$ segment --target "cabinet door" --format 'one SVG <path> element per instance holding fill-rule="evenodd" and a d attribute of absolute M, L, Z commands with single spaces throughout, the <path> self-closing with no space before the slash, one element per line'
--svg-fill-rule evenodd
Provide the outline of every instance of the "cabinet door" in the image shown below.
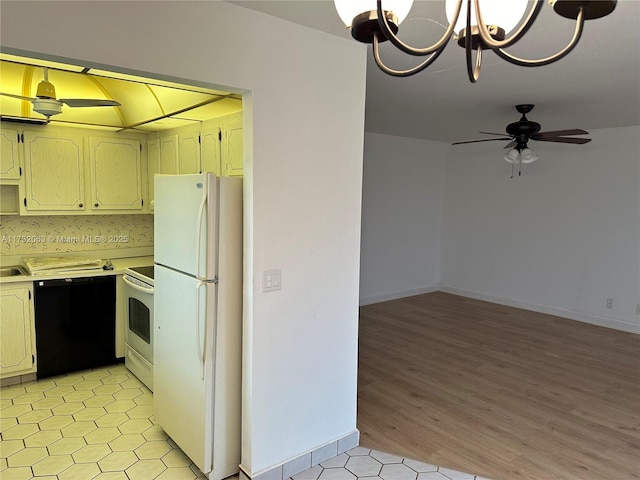
<path fill-rule="evenodd" d="M 165 174 L 177 174 L 179 170 L 178 169 L 178 135 L 170 135 L 160 138 L 160 156 L 159 169 L 158 173 Z"/>
<path fill-rule="evenodd" d="M 85 207 L 84 191 L 83 148 L 82 136 L 69 134 L 64 136 L 58 136 L 35 132 L 24 131 L 25 178 L 26 196 L 21 207 L 25 209 L 22 213 L 49 211 L 82 211 Z"/>
<path fill-rule="evenodd" d="M 0 179 L 5 180 L 19 180 L 21 172 L 20 170 L 19 147 L 19 132 L 14 129 L 10 129 L 2 127 L 0 131 L 0 142 L 1 146 L 0 157 Z"/>
<path fill-rule="evenodd" d="M 32 290 L 32 283 L 17 283 L 3 286 L 0 296 L 0 346 L 0 378 L 4 378 L 22 374 L 36 372 L 35 357 L 35 344 Z"/>
<path fill-rule="evenodd" d="M 153 209 L 154 201 L 154 189 L 155 175 L 160 172 L 160 142 L 157 138 L 155 139 L 147 140 L 147 161 L 148 181 L 149 197 L 150 205 Z"/>
<path fill-rule="evenodd" d="M 90 137 L 90 164 L 92 200 L 91 207 L 94 211 L 103 210 L 142 210 L 142 185 L 141 158 L 140 154 L 141 146 L 139 140 Z"/>
<path fill-rule="evenodd" d="M 195 174 L 200 173 L 201 166 L 200 161 L 200 131 L 199 124 L 195 126 L 186 128 L 181 130 L 179 136 L 179 170 L 180 174 Z"/>
<path fill-rule="evenodd" d="M 224 122 L 222 128 L 223 137 L 222 144 L 222 176 L 243 176 L 243 140 L 242 113 L 237 113 L 224 118 Z"/>
<path fill-rule="evenodd" d="M 201 154 L 202 172 L 211 172 L 218 176 L 221 174 L 221 134 L 219 122 L 218 120 L 212 120 L 204 123 L 201 133 Z"/>

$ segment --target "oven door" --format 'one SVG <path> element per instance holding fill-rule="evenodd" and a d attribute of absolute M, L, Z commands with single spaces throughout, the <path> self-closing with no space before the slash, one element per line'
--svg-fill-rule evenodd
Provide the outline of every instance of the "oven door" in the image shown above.
<path fill-rule="evenodd" d="M 138 353 L 151 364 L 153 363 L 153 287 L 125 274 L 123 277 L 125 283 L 126 337 L 126 344 Z"/>

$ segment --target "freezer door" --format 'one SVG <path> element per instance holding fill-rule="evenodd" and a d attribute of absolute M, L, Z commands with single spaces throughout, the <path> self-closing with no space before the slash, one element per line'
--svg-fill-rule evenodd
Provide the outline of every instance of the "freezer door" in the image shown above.
<path fill-rule="evenodd" d="M 209 173 L 193 175 L 155 175 L 154 241 L 154 263 L 166 266 L 198 278 L 210 280 L 216 276 L 217 261 L 218 185 L 217 177 Z"/>
<path fill-rule="evenodd" d="M 216 284 L 206 283 L 164 267 L 156 265 L 155 274 L 154 309 L 155 316 L 154 359 L 154 414 L 158 423 L 203 473 L 212 471 L 213 451 L 214 342 L 216 323 L 215 309 L 216 301 Z"/>

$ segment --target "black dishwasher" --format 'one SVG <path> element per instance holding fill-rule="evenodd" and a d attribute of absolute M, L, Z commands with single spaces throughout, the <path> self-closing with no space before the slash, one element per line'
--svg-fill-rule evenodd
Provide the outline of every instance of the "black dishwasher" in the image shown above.
<path fill-rule="evenodd" d="M 115 276 L 87 277 L 36 281 L 34 298 L 37 364 L 37 377 L 42 378 L 78 370 L 86 369 L 115 363 L 115 331 L 116 287 Z"/>

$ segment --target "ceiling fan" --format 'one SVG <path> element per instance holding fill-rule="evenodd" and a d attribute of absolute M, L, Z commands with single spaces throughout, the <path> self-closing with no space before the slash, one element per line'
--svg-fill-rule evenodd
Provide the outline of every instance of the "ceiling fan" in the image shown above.
<path fill-rule="evenodd" d="M 97 99 L 57 99 L 54 86 L 48 80 L 48 68 L 43 66 L 44 74 L 44 78 L 38 85 L 35 98 L 0 92 L 0 95 L 16 98 L 29 101 L 33 104 L 33 110 L 45 116 L 48 120 L 50 116 L 62 113 L 62 105 L 65 104 L 71 107 L 88 107 L 111 106 L 121 106 L 119 102 L 113 100 Z"/>
<path fill-rule="evenodd" d="M 590 142 L 591 138 L 581 138 L 572 136 L 589 134 L 588 132 L 580 129 L 574 129 L 540 132 L 541 126 L 539 123 L 528 120 L 526 116 L 535 106 L 532 104 L 522 104 L 514 106 L 522 116 L 519 121 L 507 125 L 505 134 L 489 132 L 479 132 L 484 134 L 497 136 L 499 138 L 489 138 L 454 142 L 453 145 L 491 141 L 511 140 L 504 148 L 512 149 L 505 156 L 505 160 L 511 163 L 531 163 L 539 158 L 528 147 L 529 140 L 563 143 L 580 144 L 584 144 Z"/>
<path fill-rule="evenodd" d="M 454 142 L 452 145 L 492 141 L 511 140 L 504 148 L 509 150 L 504 156 L 505 160 L 512 164 L 512 169 L 511 178 L 514 178 L 514 168 L 517 164 L 519 168 L 518 175 L 521 175 L 521 170 L 522 164 L 531 163 L 535 161 L 539 158 L 537 154 L 528 147 L 529 140 L 563 143 L 578 144 L 584 144 L 590 142 L 590 138 L 573 137 L 576 135 L 585 135 L 589 132 L 579 129 L 574 129 L 540 132 L 541 126 L 539 123 L 528 120 L 526 116 L 535 106 L 532 104 L 522 104 L 514 106 L 522 116 L 519 121 L 507 125 L 505 134 L 489 132 L 479 132 L 484 134 L 496 136 L 498 138 L 489 138 Z"/>

